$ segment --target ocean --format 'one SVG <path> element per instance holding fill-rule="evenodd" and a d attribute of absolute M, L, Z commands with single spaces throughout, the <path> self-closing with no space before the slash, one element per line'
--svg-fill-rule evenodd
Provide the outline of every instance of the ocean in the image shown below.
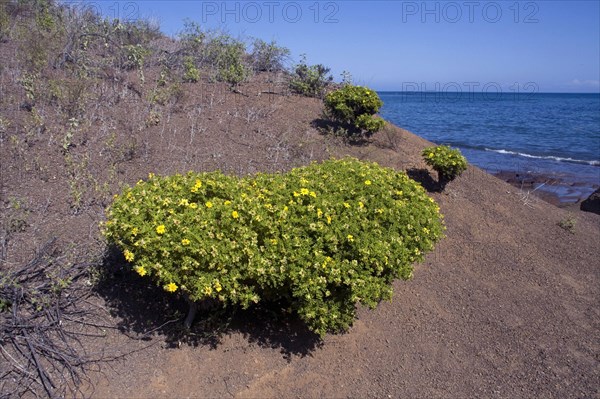
<path fill-rule="evenodd" d="M 403 92 L 402 92 L 378 92 L 384 104 L 380 111 L 381 116 L 393 123 L 433 142 L 459 148 L 469 162 L 491 173 L 512 172 L 524 175 L 549 177 L 546 184 L 540 183 L 534 188 L 554 193 L 565 202 L 572 202 L 588 196 L 600 186 L 600 94 L 498 93 Z"/>

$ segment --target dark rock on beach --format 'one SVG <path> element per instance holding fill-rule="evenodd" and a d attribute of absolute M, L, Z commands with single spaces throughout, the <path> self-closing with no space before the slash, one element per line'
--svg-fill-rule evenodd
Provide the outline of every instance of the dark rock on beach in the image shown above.
<path fill-rule="evenodd" d="M 583 211 L 592 212 L 598 214 L 600 214 L 600 189 L 598 189 L 593 193 L 585 200 L 581 202 L 580 209 Z"/>

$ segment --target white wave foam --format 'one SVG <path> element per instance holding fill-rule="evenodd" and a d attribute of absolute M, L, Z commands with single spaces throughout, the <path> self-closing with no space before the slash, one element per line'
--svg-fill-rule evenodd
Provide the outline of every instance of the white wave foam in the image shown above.
<path fill-rule="evenodd" d="M 547 159 L 554 160 L 560 162 L 567 162 L 583 164 L 587 164 L 593 166 L 600 166 L 600 161 L 596 160 L 589 161 L 587 160 L 583 160 L 553 156 L 538 156 L 530 154 L 518 152 L 511 151 L 502 149 L 498 150 L 493 149 L 485 148 L 486 151 L 494 152 L 504 154 L 516 155 L 529 158 L 540 159 Z"/>

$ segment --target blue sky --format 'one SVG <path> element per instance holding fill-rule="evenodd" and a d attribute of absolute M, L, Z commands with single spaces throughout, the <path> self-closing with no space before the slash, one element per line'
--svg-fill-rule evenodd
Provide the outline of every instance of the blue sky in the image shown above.
<path fill-rule="evenodd" d="M 184 19 L 188 18 L 207 28 L 223 28 L 235 36 L 273 40 L 290 49 L 295 60 L 306 53 L 309 63 L 321 63 L 330 67 L 337 80 L 344 69 L 351 73 L 356 83 L 367 85 L 377 90 L 419 90 L 531 92 L 600 92 L 600 1 L 594 1 L 341 1 L 158 1 L 110 1 L 85 1 L 106 16 L 125 18 L 150 18 L 158 21 L 165 34 L 175 35 L 182 30 Z"/>

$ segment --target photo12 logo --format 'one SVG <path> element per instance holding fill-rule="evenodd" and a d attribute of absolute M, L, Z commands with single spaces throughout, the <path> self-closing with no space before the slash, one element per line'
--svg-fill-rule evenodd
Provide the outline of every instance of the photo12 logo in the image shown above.
<path fill-rule="evenodd" d="M 264 2 L 244 1 L 223 1 L 219 2 L 213 1 L 203 1 L 201 4 L 201 23 L 216 22 L 225 24 L 228 23 L 256 23 L 263 22 L 274 23 L 278 22 L 295 23 L 303 21 L 310 21 L 314 23 L 320 23 L 331 24 L 340 22 L 337 18 L 340 8 L 340 3 L 336 2 L 288 2 L 268 1 Z"/>
<path fill-rule="evenodd" d="M 76 12 L 82 13 L 86 12 L 106 17 L 112 20 L 117 20 L 125 22 L 132 22 L 140 20 L 140 8 L 138 2 L 130 1 L 64 1 Z"/>
<path fill-rule="evenodd" d="M 431 83 L 421 82 L 402 82 L 401 86 L 402 100 L 407 101 L 421 101 L 448 102 L 484 100 L 494 101 L 506 97 L 502 97 L 511 94 L 511 98 L 516 101 L 530 99 L 534 94 L 539 92 L 539 87 L 537 83 L 533 82 L 520 83 L 516 82 L 504 86 L 497 82 L 448 82 L 444 83 L 438 82 Z"/>
<path fill-rule="evenodd" d="M 480 2 L 476 1 L 454 2 L 456 1 L 414 2 L 402 2 L 401 9 L 402 23 L 416 22 L 423 23 L 455 23 L 464 22 L 473 23 L 482 21 L 489 23 L 497 23 L 501 21 L 530 24 L 539 22 L 537 17 L 539 12 L 539 6 L 537 2 Z"/>

